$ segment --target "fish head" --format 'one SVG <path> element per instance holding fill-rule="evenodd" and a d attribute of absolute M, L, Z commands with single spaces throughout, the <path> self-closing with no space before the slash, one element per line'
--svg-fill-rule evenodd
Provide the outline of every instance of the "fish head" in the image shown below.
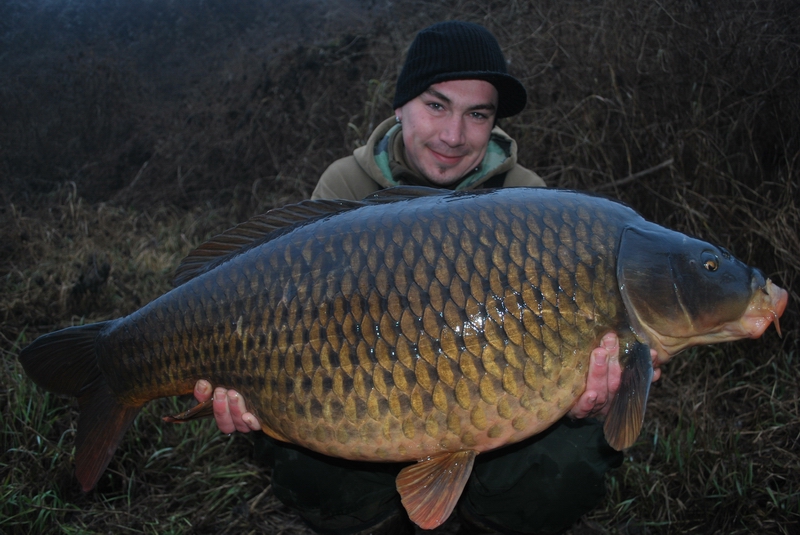
<path fill-rule="evenodd" d="M 761 271 L 740 261 L 723 248 L 653 224 L 625 228 L 621 236 L 617 268 L 618 282 L 631 326 L 638 339 L 657 351 L 659 361 L 663 363 L 679 352 L 692 346 L 759 337 L 774 320 L 780 335 L 779 319 L 786 307 L 788 294 L 765 277 Z"/>

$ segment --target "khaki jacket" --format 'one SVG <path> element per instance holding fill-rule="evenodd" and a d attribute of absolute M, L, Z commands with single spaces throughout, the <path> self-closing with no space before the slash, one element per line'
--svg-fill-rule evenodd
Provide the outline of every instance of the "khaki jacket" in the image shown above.
<path fill-rule="evenodd" d="M 396 161 L 388 161 L 386 154 L 376 158 L 376 154 L 386 153 L 386 145 L 391 144 L 393 153 L 402 153 L 403 149 L 399 126 L 393 117 L 381 123 L 371 135 L 366 145 L 356 149 L 352 155 L 333 162 L 322 175 L 311 197 L 313 199 L 340 199 L 359 200 L 381 189 L 401 185 L 426 185 L 437 187 Z M 546 187 L 544 181 L 535 173 L 517 164 L 517 146 L 515 141 L 499 128 L 495 127 L 492 131 L 490 142 L 492 157 L 487 153 L 479 172 L 471 173 L 449 188 L 457 190 L 479 188 L 492 178 L 505 174 L 503 181 L 494 185 L 503 187 L 526 186 Z M 390 137 L 382 144 L 388 132 Z"/>

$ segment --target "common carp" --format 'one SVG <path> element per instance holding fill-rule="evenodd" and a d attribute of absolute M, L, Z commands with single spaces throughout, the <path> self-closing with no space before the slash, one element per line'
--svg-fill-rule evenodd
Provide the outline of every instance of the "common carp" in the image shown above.
<path fill-rule="evenodd" d="M 575 192 L 529 188 L 457 193 L 421 188 L 395 188 L 361 201 L 310 201 L 270 211 L 217 236 L 190 253 L 176 271 L 176 288 L 124 318 L 65 329 L 41 336 L 19 354 L 27 375 L 47 390 L 78 397 L 80 416 L 76 440 L 76 475 L 86 491 L 94 487 L 125 432 L 143 405 L 154 398 L 191 393 L 198 378 L 240 392 L 268 435 L 329 455 L 365 461 L 419 461 L 401 470 L 396 485 L 411 519 L 423 528 L 434 528 L 448 518 L 469 476 L 476 455 L 538 434 L 566 414 L 585 389 L 591 351 L 607 331 L 619 333 L 623 380 L 603 426 L 607 440 L 616 450 L 631 446 L 640 433 L 652 375 L 651 347 L 662 364 L 686 347 L 758 336 L 785 311 L 788 293 L 724 249 L 653 224 L 619 202 Z M 204 415 L 203 406 L 168 421 Z"/>

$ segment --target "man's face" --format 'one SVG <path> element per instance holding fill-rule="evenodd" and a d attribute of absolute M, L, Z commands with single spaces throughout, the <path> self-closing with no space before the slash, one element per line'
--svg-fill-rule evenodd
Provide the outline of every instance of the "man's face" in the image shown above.
<path fill-rule="evenodd" d="M 412 168 L 433 183 L 442 186 L 453 184 L 479 165 L 486 152 L 498 105 L 498 92 L 491 83 L 481 80 L 455 80 L 433 84 L 425 92 L 394 111 L 401 120 L 406 160 Z"/>

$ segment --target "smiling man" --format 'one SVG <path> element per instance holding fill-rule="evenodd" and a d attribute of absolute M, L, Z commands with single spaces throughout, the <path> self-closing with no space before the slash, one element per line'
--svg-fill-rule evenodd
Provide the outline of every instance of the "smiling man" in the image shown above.
<path fill-rule="evenodd" d="M 521 83 L 507 73 L 506 63 L 496 39 L 483 27 L 474 24 L 452 21 L 434 25 L 421 31 L 409 49 L 406 61 L 397 82 L 394 102 L 395 116 L 378 125 L 365 146 L 356 149 L 352 155 L 336 161 L 324 172 L 311 198 L 361 199 L 380 189 L 401 185 L 422 185 L 460 190 L 484 187 L 545 186 L 541 178 L 531 171 L 517 164 L 517 146 L 515 141 L 496 125 L 497 120 L 520 113 L 526 104 L 527 94 Z"/>
<path fill-rule="evenodd" d="M 434 84 L 419 96 L 396 110 L 396 121 L 403 124 L 403 137 L 406 150 L 405 154 L 410 168 L 436 185 L 445 187 L 458 181 L 478 168 L 485 157 L 496 113 L 498 96 L 497 91 L 491 83 L 481 80 L 455 80 Z"/>
<path fill-rule="evenodd" d="M 380 124 L 363 147 L 330 165 L 320 178 L 311 198 L 358 200 L 381 189 L 401 185 L 421 185 L 459 190 L 489 187 L 546 186 L 540 177 L 517 163 L 517 143 L 496 125 L 497 120 L 521 112 L 528 96 L 521 83 L 507 73 L 506 62 L 496 39 L 483 26 L 450 20 L 421 30 L 412 44 L 396 86 L 395 116 Z M 566 417 L 545 432 L 514 445 L 478 456 L 458 507 L 463 534 L 518 533 L 553 533 L 568 527 L 600 501 L 605 494 L 604 475 L 608 469 L 621 463 L 622 454 L 611 449 L 605 441 L 601 423 L 586 416 L 603 415 L 619 385 L 618 341 L 615 333 L 608 333 L 592 353 L 586 390 Z M 389 463 L 364 463 L 326 457 L 295 446 L 278 442 L 259 432 L 256 439 L 256 456 L 273 465 L 272 488 L 278 499 L 298 512 L 316 532 L 336 534 L 414 534 L 414 528 L 404 512 L 395 488 L 395 476 L 404 465 Z M 219 388 L 213 392 L 215 418 L 222 432 L 258 430 L 260 426 L 238 393 Z M 211 385 L 201 380 L 194 391 L 199 402 L 212 398 Z"/>

